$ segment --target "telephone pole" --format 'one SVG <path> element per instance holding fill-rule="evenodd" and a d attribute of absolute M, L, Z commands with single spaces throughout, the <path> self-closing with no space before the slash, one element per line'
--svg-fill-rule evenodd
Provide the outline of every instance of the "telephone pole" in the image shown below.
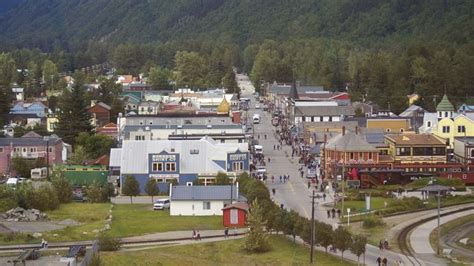
<path fill-rule="evenodd" d="M 314 244 L 315 224 L 314 222 L 315 206 L 315 198 L 316 198 L 315 194 L 315 190 L 313 190 L 312 196 L 310 196 L 312 199 L 312 206 L 311 225 L 311 245 L 310 260 L 310 264 L 314 263 L 313 262 Z"/>

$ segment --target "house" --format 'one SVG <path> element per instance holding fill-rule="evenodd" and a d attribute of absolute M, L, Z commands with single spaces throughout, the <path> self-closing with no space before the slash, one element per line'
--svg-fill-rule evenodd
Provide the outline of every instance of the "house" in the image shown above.
<path fill-rule="evenodd" d="M 156 115 L 160 110 L 160 106 L 161 106 L 159 102 L 149 101 L 142 101 L 138 106 L 138 114 L 141 115 Z"/>
<path fill-rule="evenodd" d="M 150 178 L 156 179 L 159 184 L 161 191 L 166 191 L 168 187 L 167 183 L 176 181 L 180 185 L 188 185 L 198 181 L 205 184 L 212 184 L 217 174 L 221 172 L 231 175 L 238 174 L 249 171 L 249 155 L 247 143 L 219 143 L 208 137 L 203 137 L 202 139 L 196 140 L 126 140 L 122 142 L 122 147 L 111 149 L 110 158 L 110 167 L 119 177 L 121 184 L 125 179 L 125 177 L 130 175 L 135 177 L 140 184 L 140 188 L 143 193 L 145 184 Z"/>
<path fill-rule="evenodd" d="M 64 168 L 64 175 L 65 179 L 69 181 L 70 184 L 74 187 L 78 187 L 87 186 L 96 183 L 100 185 L 103 185 L 107 183 L 108 171 L 106 167 L 99 165 L 66 165 Z"/>
<path fill-rule="evenodd" d="M 237 202 L 239 203 L 235 203 L 228 205 L 222 209 L 223 211 L 223 223 L 224 227 L 244 227 L 246 226 L 247 214 L 249 210 L 249 206 L 248 203 L 242 202 Z"/>
<path fill-rule="evenodd" d="M 103 102 L 99 102 L 97 103 L 93 101 L 91 104 L 91 107 L 88 108 L 88 112 L 92 115 L 92 120 L 91 124 L 95 127 L 101 127 L 105 125 L 110 122 L 110 115 L 111 107 Z"/>
<path fill-rule="evenodd" d="M 40 101 L 36 101 L 29 103 L 22 101 L 15 104 L 10 110 L 8 116 L 10 122 L 20 125 L 24 125 L 33 126 L 36 124 L 42 124 L 46 122 L 46 115 L 48 114 L 49 110 L 45 104 Z"/>
<path fill-rule="evenodd" d="M 235 201 L 246 201 L 245 197 L 239 194 L 239 187 L 237 182 L 236 185 L 225 185 L 215 186 L 211 185 L 207 186 L 192 186 L 182 185 L 174 186 L 170 185 L 169 193 L 170 197 L 170 216 L 200 216 L 223 215 L 223 208 Z"/>
<path fill-rule="evenodd" d="M 14 86 L 13 88 L 12 86 L 12 91 L 14 95 L 16 100 L 19 101 L 23 101 L 24 99 L 24 88 L 16 86 Z"/>
<path fill-rule="evenodd" d="M 424 115 L 427 111 L 421 107 L 416 105 L 410 105 L 406 110 L 399 114 L 399 116 L 404 118 L 408 118 L 411 120 L 411 124 L 413 131 L 417 132 L 419 129 L 423 124 Z"/>
<path fill-rule="evenodd" d="M 124 93 L 123 96 L 124 108 L 126 112 L 131 112 L 133 111 L 137 113 L 138 111 L 138 105 L 140 104 L 141 100 L 141 96 L 136 95 L 131 92 L 126 92 L 128 93 Z"/>
<path fill-rule="evenodd" d="M 474 137 L 455 137 L 454 142 L 454 159 L 458 162 L 465 164 L 474 164 Z"/>
<path fill-rule="evenodd" d="M 474 112 L 474 105 L 462 104 L 459 108 L 457 112 L 459 113 L 470 112 Z"/>
<path fill-rule="evenodd" d="M 390 146 L 388 151 L 394 162 L 398 164 L 415 164 L 447 163 L 447 157 L 446 140 L 434 135 L 426 134 L 402 134 L 398 135 L 389 135 L 385 136 L 386 143 Z"/>
<path fill-rule="evenodd" d="M 19 138 L 0 138 L 0 174 L 8 174 L 13 172 L 12 165 L 12 159 L 17 156 L 29 160 L 43 159 L 51 166 L 57 164 L 61 164 L 63 161 L 63 141 L 58 136 L 54 135 L 43 137 L 33 132 L 29 132 Z"/>
<path fill-rule="evenodd" d="M 117 84 L 128 85 L 134 81 L 134 79 L 132 75 L 119 75 L 116 82 Z"/>
<path fill-rule="evenodd" d="M 48 132 L 54 132 L 56 129 L 59 122 L 59 119 L 58 119 L 56 114 L 51 114 L 53 113 L 49 114 L 48 113 L 46 120 L 46 127 Z"/>
<path fill-rule="evenodd" d="M 436 113 L 425 113 L 423 126 L 420 128 L 420 132 L 425 133 L 431 133 L 437 136 L 449 140 L 448 145 L 449 153 L 451 153 L 454 146 L 454 141 L 455 137 L 474 137 L 474 113 L 469 112 L 457 113 L 456 114 L 454 106 L 450 102 L 447 96 L 445 94 L 436 109 Z"/>

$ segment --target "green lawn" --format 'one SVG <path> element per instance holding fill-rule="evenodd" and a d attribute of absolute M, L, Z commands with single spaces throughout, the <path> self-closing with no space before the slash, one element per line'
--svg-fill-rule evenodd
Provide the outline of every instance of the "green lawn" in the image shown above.
<path fill-rule="evenodd" d="M 459 227 L 473 220 L 474 219 L 474 215 L 467 215 L 451 221 L 441 225 L 441 234 L 442 236 L 447 234 L 455 228 Z M 438 236 L 437 229 L 436 229 L 431 232 L 429 237 L 430 243 L 434 250 L 436 251 L 437 247 L 438 240 Z M 472 247 L 465 245 L 466 248 L 471 249 Z M 473 251 L 474 253 L 474 248 Z"/>
<path fill-rule="evenodd" d="M 390 206 L 397 201 L 391 198 L 373 197 L 371 199 L 371 208 L 372 210 L 376 210 L 383 209 L 384 207 L 384 202 L 387 202 L 387 208 L 390 208 Z M 365 200 L 360 200 L 362 201 L 345 201 L 344 204 L 345 213 L 347 210 L 347 208 L 351 208 L 351 213 L 356 213 L 361 212 L 365 210 Z M 342 203 L 340 201 L 337 205 L 337 209 L 342 207 Z"/>
<path fill-rule="evenodd" d="M 191 230 L 193 229 L 202 230 L 223 229 L 222 216 L 170 216 L 168 211 L 153 211 L 151 204 L 120 204 L 114 206 L 113 211 L 112 229 L 111 234 L 117 237 L 122 237 L 147 234 L 148 233 L 164 232 L 169 231 Z"/>
<path fill-rule="evenodd" d="M 59 209 L 48 212 L 49 218 L 54 221 L 62 221 L 66 219 L 71 219 L 81 223 L 80 225 L 70 226 L 63 229 L 47 232 L 44 233 L 45 237 L 49 242 L 60 241 L 66 241 L 87 240 L 92 239 L 96 236 L 92 231 L 97 229 L 98 230 L 103 228 L 109 215 L 110 203 L 91 204 L 89 203 L 72 203 L 68 204 L 62 204 Z M 58 234 L 58 236 L 54 238 L 53 234 Z M 87 232 L 87 234 L 83 234 L 83 232 Z"/>
<path fill-rule="evenodd" d="M 77 225 L 69 226 L 63 229 L 46 232 L 42 232 L 44 238 L 51 242 L 86 240 L 92 239 L 96 236 L 92 231 L 96 229 L 100 229 L 104 227 L 109 212 L 110 204 L 108 203 L 100 204 L 78 203 L 70 203 L 68 204 L 63 204 L 56 210 L 47 212 L 49 219 L 54 222 L 60 222 L 66 219 L 71 219 L 81 224 Z M 0 244 L 34 243 L 39 243 L 42 239 L 36 239 L 31 236 L 31 234 L 21 233 L 17 233 L 9 235 L 0 235 Z M 87 232 L 87 234 L 83 234 L 83 232 Z"/>
<path fill-rule="evenodd" d="M 296 244 L 282 236 L 271 236 L 272 251 L 261 254 L 247 254 L 242 248 L 244 239 L 231 240 L 225 241 L 169 247 L 160 247 L 146 250 L 136 251 L 102 252 L 100 254 L 102 265 L 120 266 L 149 265 L 309 265 L 309 248 Z M 340 260 L 340 258 L 335 257 L 319 252 L 315 252 L 315 259 L 316 265 L 329 265 L 333 266 L 344 265 L 354 265 L 349 262 Z"/>

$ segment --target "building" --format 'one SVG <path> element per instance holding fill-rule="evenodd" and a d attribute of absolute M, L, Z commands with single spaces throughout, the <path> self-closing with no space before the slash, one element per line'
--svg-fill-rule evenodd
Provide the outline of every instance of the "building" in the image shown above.
<path fill-rule="evenodd" d="M 445 94 L 436 109 L 436 113 L 425 113 L 423 126 L 420 128 L 420 132 L 425 133 L 431 133 L 437 136 L 448 140 L 448 147 L 450 153 L 454 147 L 454 139 L 457 137 L 474 137 L 474 113 L 469 112 L 457 113 L 456 114 L 454 106 L 450 102 L 447 96 Z"/>
<path fill-rule="evenodd" d="M 302 122 L 333 122 L 344 121 L 345 118 L 354 116 L 354 109 L 350 106 L 339 106 L 329 105 L 327 106 L 296 106 L 294 113 L 294 124 L 297 125 Z"/>
<path fill-rule="evenodd" d="M 385 138 L 386 142 L 389 146 L 389 154 L 396 164 L 413 164 L 442 163 L 446 163 L 447 161 L 446 140 L 433 135 L 425 134 L 403 134 L 399 135 L 387 135 Z"/>
<path fill-rule="evenodd" d="M 238 182 L 236 185 L 204 186 L 187 186 L 183 185 L 177 186 L 170 186 L 169 195 L 170 193 L 170 216 L 176 216 L 180 215 L 187 216 L 200 216 L 223 215 L 223 208 L 235 201 L 245 201 L 245 198 L 239 194 Z"/>
<path fill-rule="evenodd" d="M 148 179 L 152 178 L 156 179 L 159 184 L 161 191 L 166 191 L 168 188 L 167 182 L 172 182 L 176 181 L 179 185 L 189 185 L 196 181 L 206 184 L 214 182 L 216 175 L 220 172 L 226 173 L 230 175 L 236 175 L 249 170 L 249 161 L 248 144 L 244 143 L 219 143 L 209 137 L 205 137 L 199 140 L 146 140 L 142 141 L 130 140 L 122 141 L 122 148 L 116 148 L 111 150 L 110 161 L 110 168 L 114 175 L 119 177 L 121 184 L 126 176 L 130 175 L 135 177 L 140 184 L 140 188 L 143 193 L 144 186 Z"/>
<path fill-rule="evenodd" d="M 47 164 L 51 166 L 57 164 L 61 164 L 63 161 L 63 141 L 55 135 L 52 135 L 48 137 L 43 137 L 33 132 L 30 132 L 19 138 L 0 138 L 0 174 L 9 174 L 14 172 L 12 168 L 12 159 L 17 156 L 25 159 L 32 160 L 40 159 L 45 160 Z"/>
<path fill-rule="evenodd" d="M 456 137 L 454 140 L 454 159 L 458 162 L 465 164 L 474 164 L 474 137 Z"/>
<path fill-rule="evenodd" d="M 100 185 L 103 185 L 107 183 L 108 171 L 106 167 L 99 165 L 66 165 L 64 168 L 64 176 L 66 180 L 68 180 L 71 185 L 75 187 L 79 187 L 86 186 L 96 183 Z"/>
<path fill-rule="evenodd" d="M 353 167 L 360 167 L 364 165 L 371 165 L 379 163 L 379 150 L 373 145 L 368 142 L 362 134 L 357 129 L 353 132 L 347 131 L 344 127 L 342 133 L 328 140 L 327 144 L 325 145 L 323 153 L 324 153 L 324 171 L 325 177 L 335 177 L 336 175 L 341 173 L 342 167 L 347 167 L 348 170 Z"/>
<path fill-rule="evenodd" d="M 242 202 L 239 202 L 228 205 L 222 209 L 223 211 L 223 223 L 224 227 L 243 227 L 247 226 L 247 214 L 249 210 L 249 206 L 248 203 Z"/>
<path fill-rule="evenodd" d="M 56 114 L 48 114 L 47 116 L 46 123 L 46 127 L 48 132 L 54 132 L 56 129 L 58 125 L 59 121 Z"/>
<path fill-rule="evenodd" d="M 97 102 L 99 103 L 92 102 L 92 106 L 88 108 L 88 112 L 91 114 L 92 118 L 92 123 L 91 121 L 92 126 L 97 127 L 101 127 L 105 125 L 110 122 L 110 115 L 111 107 L 108 105 L 102 102 Z"/>
<path fill-rule="evenodd" d="M 40 101 L 36 101 L 28 103 L 21 101 L 15 104 L 10 110 L 8 115 L 8 119 L 10 123 L 14 123 L 18 125 L 22 125 L 33 126 L 36 124 L 42 124 L 46 122 L 46 116 L 49 111 L 48 107 Z"/>
<path fill-rule="evenodd" d="M 245 142 L 245 134 L 242 125 L 234 123 L 232 118 L 227 115 L 188 114 L 185 116 L 180 116 L 176 113 L 165 117 L 140 117 L 136 116 L 122 117 L 118 119 L 119 122 L 118 127 L 120 140 L 154 140 L 177 139 L 194 139 L 205 136 L 214 136 L 219 142 Z"/>
<path fill-rule="evenodd" d="M 106 135 L 114 139 L 117 139 L 118 137 L 118 129 L 116 124 L 114 123 L 108 123 L 102 127 L 96 128 L 96 134 L 101 135 Z"/>
<path fill-rule="evenodd" d="M 138 115 L 156 115 L 161 109 L 161 105 L 159 102 L 149 101 L 143 101 L 138 104 Z"/>
<path fill-rule="evenodd" d="M 474 112 L 474 105 L 462 104 L 458 109 L 457 113 L 463 113 Z"/>
<path fill-rule="evenodd" d="M 411 125 L 410 120 L 409 118 L 395 117 L 381 117 L 379 118 L 367 118 L 366 123 L 366 128 L 371 129 L 381 129 L 385 132 L 390 133 L 402 133 L 407 132 L 411 130 Z"/>
<path fill-rule="evenodd" d="M 24 99 L 24 88 L 16 86 L 14 86 L 13 88 L 12 86 L 12 91 L 14 95 L 16 100 L 19 101 L 23 101 Z"/>

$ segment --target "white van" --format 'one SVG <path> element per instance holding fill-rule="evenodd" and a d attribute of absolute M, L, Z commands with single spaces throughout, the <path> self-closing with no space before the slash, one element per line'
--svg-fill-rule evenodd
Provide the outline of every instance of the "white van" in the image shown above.
<path fill-rule="evenodd" d="M 261 145 L 254 145 L 254 149 L 256 154 L 262 154 L 263 152 L 263 146 Z"/>
<path fill-rule="evenodd" d="M 155 201 L 153 208 L 155 210 L 162 210 L 169 209 L 170 207 L 170 200 L 168 199 L 159 199 Z"/>
<path fill-rule="evenodd" d="M 253 117 L 253 123 L 255 124 L 259 124 L 260 120 L 260 115 L 258 114 L 254 114 Z"/>

